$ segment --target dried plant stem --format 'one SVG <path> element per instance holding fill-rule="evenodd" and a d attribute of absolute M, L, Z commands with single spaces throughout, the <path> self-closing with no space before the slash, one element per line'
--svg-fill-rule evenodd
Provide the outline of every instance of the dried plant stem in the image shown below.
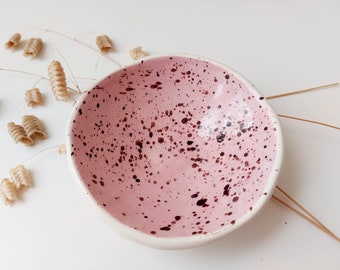
<path fill-rule="evenodd" d="M 42 76 L 38 74 L 28 72 L 19 70 L 8 69 L 2 68 L 0 66 L 0 71 L 5 71 L 19 73 L 34 76 L 40 77 L 40 79 L 35 83 L 33 87 L 35 87 L 41 80 L 45 80 L 49 81 L 49 78 Z M 79 90 L 78 85 L 76 85 L 77 89 L 78 90 L 68 87 L 67 87 L 69 91 L 70 91 L 74 92 L 78 94 L 83 93 Z M 87 78 L 79 77 L 81 78 L 75 77 L 74 77 L 73 73 L 72 76 L 74 79 L 95 80 L 97 79 L 91 78 Z"/>
<path fill-rule="evenodd" d="M 82 93 L 82 91 L 81 91 L 78 83 L 75 77 L 73 72 L 72 71 L 72 70 L 69 65 L 67 61 L 63 55 L 59 50 L 55 49 L 56 53 L 57 51 L 58 53 L 63 59 L 66 65 L 70 72 L 73 79 L 73 83 L 78 91 L 78 93 Z"/>
<path fill-rule="evenodd" d="M 92 50 L 100 54 L 103 54 L 100 51 L 93 47 L 77 39 L 64 34 L 54 30 L 46 29 L 40 29 L 40 30 L 51 33 L 58 35 L 62 37 L 70 40 L 75 42 Z M 122 65 L 120 64 L 115 60 L 108 56 L 107 54 L 102 55 L 114 63 L 118 66 L 121 67 Z"/>
<path fill-rule="evenodd" d="M 312 120 L 301 118 L 296 117 L 292 116 L 291 116 L 280 114 L 277 115 L 280 117 L 296 120 L 310 123 L 320 125 L 334 129 L 339 130 L 340 130 L 340 127 L 339 127 L 322 122 Z"/>
<path fill-rule="evenodd" d="M 314 87 L 290 92 L 280 94 L 267 97 L 265 98 L 268 100 L 283 97 L 292 95 L 301 94 L 313 91 L 325 89 L 333 87 L 339 86 L 339 82 L 335 83 L 324 85 Z"/>
<path fill-rule="evenodd" d="M 322 228 L 319 223 L 315 222 L 314 220 L 301 212 L 281 199 L 275 195 L 273 195 L 272 198 L 276 201 L 288 208 L 300 216 L 320 229 L 322 229 Z"/>
<path fill-rule="evenodd" d="M 46 77 L 42 76 L 38 74 L 28 72 L 19 70 L 8 69 L 2 68 L 0 66 L 0 71 L 3 71 L 14 72 L 28 75 L 40 77 L 40 78 L 46 80 L 50 80 Z"/>
<path fill-rule="evenodd" d="M 285 201 L 274 195 L 271 197 L 278 202 L 291 210 L 321 230 L 334 239 L 340 242 L 340 238 L 337 236 L 331 231 L 319 220 L 306 209 L 291 196 L 281 188 L 278 186 L 276 186 L 277 190 L 287 198 L 291 203 L 297 207 L 298 208 L 296 208 L 285 202 Z"/>
<path fill-rule="evenodd" d="M 34 88 L 40 81 L 45 80 L 50 80 L 46 77 L 42 76 L 41 75 L 29 72 L 18 70 L 3 68 L 0 67 L 0 71 L 4 71 L 11 72 L 19 73 L 32 76 L 40 77 L 34 84 L 32 88 Z M 24 98 L 17 106 L 13 112 L 12 113 L 12 117 L 20 107 L 23 103 L 24 105 Z"/>
<path fill-rule="evenodd" d="M 25 104 L 25 99 L 22 99 L 17 105 L 14 110 L 14 111 L 11 112 L 10 117 L 11 118 L 15 117 L 14 116 L 21 106 Z"/>
<path fill-rule="evenodd" d="M 60 150 L 58 149 L 64 146 L 64 144 L 57 144 L 59 145 L 52 146 L 41 150 L 30 156 L 21 162 L 22 163 L 24 163 L 35 157 L 40 154 L 49 150 L 56 149 L 57 152 Z"/>
<path fill-rule="evenodd" d="M 319 220 L 313 215 L 304 207 L 299 203 L 291 196 L 281 188 L 279 186 L 275 187 L 286 197 L 294 204 L 310 217 L 312 220 L 318 224 L 327 231 L 330 232 L 326 226 L 322 224 L 320 220 Z"/>
<path fill-rule="evenodd" d="M 36 81 L 32 87 L 33 88 L 37 86 L 40 82 L 41 81 L 45 79 L 41 77 L 42 78 L 40 78 Z"/>
<path fill-rule="evenodd" d="M 82 77 L 76 77 L 78 81 L 79 80 L 83 80 L 96 81 L 97 79 L 96 78 Z"/>
<path fill-rule="evenodd" d="M 72 89 L 74 88 L 67 87 L 67 90 L 71 92 L 73 92 L 77 94 L 82 94 L 82 91 L 77 89 Z"/>

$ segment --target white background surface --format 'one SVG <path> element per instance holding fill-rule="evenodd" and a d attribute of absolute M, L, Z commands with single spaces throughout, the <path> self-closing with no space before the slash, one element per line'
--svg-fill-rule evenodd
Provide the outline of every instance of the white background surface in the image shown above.
<path fill-rule="evenodd" d="M 47 77 L 47 66 L 54 59 L 62 61 L 72 86 L 72 79 L 61 52 L 76 77 L 99 79 L 118 68 L 114 64 L 93 51 L 72 41 L 38 29 L 45 28 L 56 30 L 94 46 L 96 35 L 107 34 L 115 41 L 116 52 L 109 55 L 125 66 L 133 62 L 127 54 L 131 48 L 140 45 L 152 54 L 165 54 L 173 52 L 196 54 L 221 62 L 237 70 L 254 83 L 264 96 L 340 81 L 340 1 L 186 1 L 103 1 L 0 1 L 0 42 L 4 43 L 15 32 L 20 32 L 26 40 L 32 37 L 41 37 L 46 47 L 37 59 L 29 59 L 22 57 L 22 50 L 8 51 L 0 47 L 0 67 L 27 71 Z M 340 244 L 285 208 L 271 201 L 262 213 L 247 225 L 225 239 L 207 246 L 190 250 L 166 251 L 144 247 L 121 238 L 100 220 L 92 204 L 68 170 L 65 155 L 58 155 L 55 148 L 41 153 L 24 162 L 34 178 L 35 186 L 23 194 L 21 201 L 11 207 L 0 204 L 0 270 L 81 269 L 325 269 L 340 269 Z M 279 184 L 340 236 L 340 173 L 339 160 L 340 148 L 339 131 L 286 119 L 282 119 L 286 151 L 286 159 Z M 40 77 L 0 71 L 0 178 L 7 177 L 9 169 L 42 150 L 65 142 L 64 136 L 67 118 L 72 109 L 72 103 L 55 102 L 47 82 L 43 80 L 38 85 L 46 96 L 45 107 L 34 109 L 28 108 L 23 101 L 24 91 L 32 87 Z M 340 126 L 340 87 L 337 88 L 274 100 L 270 102 L 278 113 L 303 117 Z M 50 138 L 30 148 L 14 144 L 6 132 L 8 121 L 21 122 L 21 116 L 28 113 L 38 115 L 46 124 Z M 93 80 L 78 79 L 79 86 L 84 90 L 93 84 Z"/>

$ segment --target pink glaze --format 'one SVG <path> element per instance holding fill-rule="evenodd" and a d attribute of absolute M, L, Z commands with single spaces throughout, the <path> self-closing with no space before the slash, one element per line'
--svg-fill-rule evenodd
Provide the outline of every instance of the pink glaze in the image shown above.
<path fill-rule="evenodd" d="M 274 115 L 263 98 L 253 89 L 251 85 L 234 72 L 222 66 L 201 59 L 181 56 L 168 56 L 149 59 L 113 73 L 84 95 L 83 100 L 78 103 L 70 131 L 71 158 L 81 180 L 93 199 L 113 217 L 129 227 L 156 237 L 179 237 L 215 233 L 237 225 L 239 220 L 254 209 L 260 198 L 270 196 L 274 185 L 275 179 L 268 185 L 268 180 L 273 172 L 278 149 L 279 126 Z"/>

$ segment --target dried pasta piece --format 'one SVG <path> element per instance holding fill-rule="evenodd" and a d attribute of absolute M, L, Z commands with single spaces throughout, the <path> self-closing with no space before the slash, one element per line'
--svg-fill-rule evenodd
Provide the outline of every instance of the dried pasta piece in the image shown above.
<path fill-rule="evenodd" d="M 5 44 L 5 48 L 7 49 L 11 49 L 17 47 L 21 40 L 21 35 L 20 33 L 16 33 L 14 34 L 10 37 L 10 38 Z"/>
<path fill-rule="evenodd" d="M 96 39 L 96 43 L 98 47 L 102 53 L 108 52 L 113 50 L 113 44 L 110 38 L 106 35 L 101 35 L 103 36 L 98 36 Z"/>
<path fill-rule="evenodd" d="M 11 180 L 14 184 L 17 189 L 20 189 L 22 186 L 27 187 L 31 187 L 33 184 L 33 182 L 28 171 L 24 166 L 20 164 L 14 168 L 12 168 L 9 172 L 9 176 Z"/>
<path fill-rule="evenodd" d="M 0 196 L 6 205 L 13 203 L 18 200 L 18 193 L 16 188 L 13 182 L 12 182 L 7 178 L 3 178 L 0 184 Z"/>
<path fill-rule="evenodd" d="M 48 68 L 48 72 L 50 83 L 52 90 L 53 93 L 57 101 L 58 100 L 63 101 L 67 101 L 69 97 L 64 70 L 60 62 L 55 60 L 50 63 L 50 64 Z"/>
<path fill-rule="evenodd" d="M 27 43 L 24 49 L 24 53 L 23 53 L 25 57 L 31 56 L 34 57 L 38 55 L 41 49 L 43 44 L 41 39 L 39 38 L 31 38 Z"/>
<path fill-rule="evenodd" d="M 28 138 L 34 139 L 36 138 L 43 139 L 47 138 L 47 137 L 44 125 L 40 119 L 33 115 L 24 115 L 22 118 L 22 125 L 26 133 Z"/>
<path fill-rule="evenodd" d="M 136 47 L 131 50 L 130 51 L 130 55 L 133 60 L 138 60 L 142 58 L 150 55 L 148 52 L 144 51 L 143 51 L 141 46 L 137 47 Z"/>
<path fill-rule="evenodd" d="M 16 143 L 20 142 L 27 146 L 29 146 L 33 145 L 34 142 L 33 142 L 32 138 L 28 137 L 25 130 L 23 126 L 15 124 L 16 123 L 11 122 L 9 123 L 8 124 L 8 131 L 10 135 L 15 142 Z"/>
<path fill-rule="evenodd" d="M 44 104 L 43 103 L 43 97 L 39 89 L 38 88 L 35 88 L 28 90 L 25 92 L 25 96 L 26 104 L 31 107 L 32 107 Z"/>
<path fill-rule="evenodd" d="M 66 147 L 64 143 L 62 146 L 61 144 L 58 148 L 58 153 L 61 154 L 66 154 Z"/>

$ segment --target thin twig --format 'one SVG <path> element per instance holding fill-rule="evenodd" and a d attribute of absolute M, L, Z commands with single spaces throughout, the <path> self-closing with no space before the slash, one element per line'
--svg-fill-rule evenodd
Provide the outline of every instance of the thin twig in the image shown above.
<path fill-rule="evenodd" d="M 33 87 L 35 87 L 41 80 L 45 80 L 49 81 L 49 78 L 42 76 L 38 74 L 28 72 L 19 70 L 15 70 L 11 69 L 3 68 L 0 67 L 0 71 L 5 71 L 19 73 L 34 76 L 40 77 L 40 79 L 35 83 Z M 88 80 L 93 80 L 95 81 L 97 79 L 93 78 L 77 77 L 73 77 L 77 79 Z M 79 91 L 68 87 L 68 90 L 75 92 L 79 94 L 80 93 Z"/>
<path fill-rule="evenodd" d="M 78 91 L 78 93 L 82 93 L 80 89 L 79 85 L 72 71 L 72 70 L 69 65 L 67 61 L 61 52 L 57 49 L 54 50 L 58 52 L 58 53 L 63 59 L 70 72 L 73 79 L 73 83 L 77 89 Z"/>
<path fill-rule="evenodd" d="M 292 206 L 287 203 L 275 195 L 273 195 L 272 198 L 276 201 L 288 208 L 303 218 L 317 227 L 323 230 L 323 228 L 320 224 L 316 222 L 312 219 L 306 215 L 296 209 Z"/>
<path fill-rule="evenodd" d="M 32 155 L 21 162 L 22 163 L 24 163 L 35 157 L 40 154 L 47 151 L 52 149 L 56 149 L 59 153 L 59 148 L 63 147 L 64 145 L 65 144 L 60 144 L 58 145 L 52 146 L 41 150 Z"/>
<path fill-rule="evenodd" d="M 13 72 L 24 74 L 34 76 L 41 77 L 41 79 L 48 80 L 50 80 L 46 77 L 42 76 L 38 74 L 33 73 L 19 70 L 8 69 L 2 68 L 0 66 L 0 71 L 4 71 Z"/>
<path fill-rule="evenodd" d="M 78 90 L 68 87 L 67 86 L 67 90 L 71 92 L 73 92 L 77 94 L 82 94 L 82 91 L 81 91 L 77 89 Z"/>
<path fill-rule="evenodd" d="M 338 130 L 340 130 L 340 127 L 339 127 L 322 122 L 306 119 L 293 116 L 284 115 L 282 114 L 278 114 L 279 118 L 280 117 L 296 120 L 310 123 L 320 125 L 331 128 Z"/>
<path fill-rule="evenodd" d="M 82 77 L 76 77 L 77 80 L 85 80 L 96 81 L 97 79 L 96 78 Z"/>
<path fill-rule="evenodd" d="M 40 30 L 51 33 L 58 35 L 70 40 L 78 43 L 90 49 L 96 51 L 94 52 L 99 52 L 96 49 L 89 45 L 77 39 L 66 35 L 60 32 L 54 30 L 46 29 L 40 29 Z"/>
<path fill-rule="evenodd" d="M 98 75 L 96 74 L 98 69 L 99 64 L 103 56 L 103 54 L 101 54 L 96 63 L 95 68 L 95 74 L 94 72 L 95 77 Z"/>
<path fill-rule="evenodd" d="M 339 241 L 340 241 L 340 238 L 338 237 L 332 232 L 318 219 L 305 208 L 291 196 L 281 188 L 278 186 L 275 187 L 286 197 L 294 204 L 310 217 L 312 219 L 322 227 L 327 233 L 332 235 L 334 237 Z"/>
<path fill-rule="evenodd" d="M 282 97 L 299 94 L 305 93 L 318 90 L 325 89 L 333 87 L 339 86 L 339 82 L 335 83 L 324 85 L 319 86 L 305 89 L 280 94 L 267 97 L 265 98 L 268 100 Z"/>
<path fill-rule="evenodd" d="M 45 79 L 43 78 L 39 78 L 34 84 L 32 87 L 33 88 L 35 88 L 40 82 L 41 81 Z"/>
<path fill-rule="evenodd" d="M 306 220 L 323 231 L 324 232 L 336 240 L 340 242 L 340 238 L 337 236 L 331 231 L 319 220 L 304 207 L 299 203 L 291 196 L 281 188 L 277 186 L 277 190 L 281 192 L 284 196 L 296 206 L 300 209 L 302 210 L 302 212 L 285 202 L 277 196 L 273 195 L 273 199 L 285 206 Z"/>
<path fill-rule="evenodd" d="M 57 31 L 48 29 L 40 29 L 40 30 L 51 33 L 58 35 L 82 45 L 100 54 L 103 54 L 100 51 L 93 47 L 77 39 L 66 35 Z M 115 60 L 108 56 L 109 55 L 104 54 L 103 56 L 107 58 L 118 66 L 121 67 L 122 65 L 120 64 Z"/>

